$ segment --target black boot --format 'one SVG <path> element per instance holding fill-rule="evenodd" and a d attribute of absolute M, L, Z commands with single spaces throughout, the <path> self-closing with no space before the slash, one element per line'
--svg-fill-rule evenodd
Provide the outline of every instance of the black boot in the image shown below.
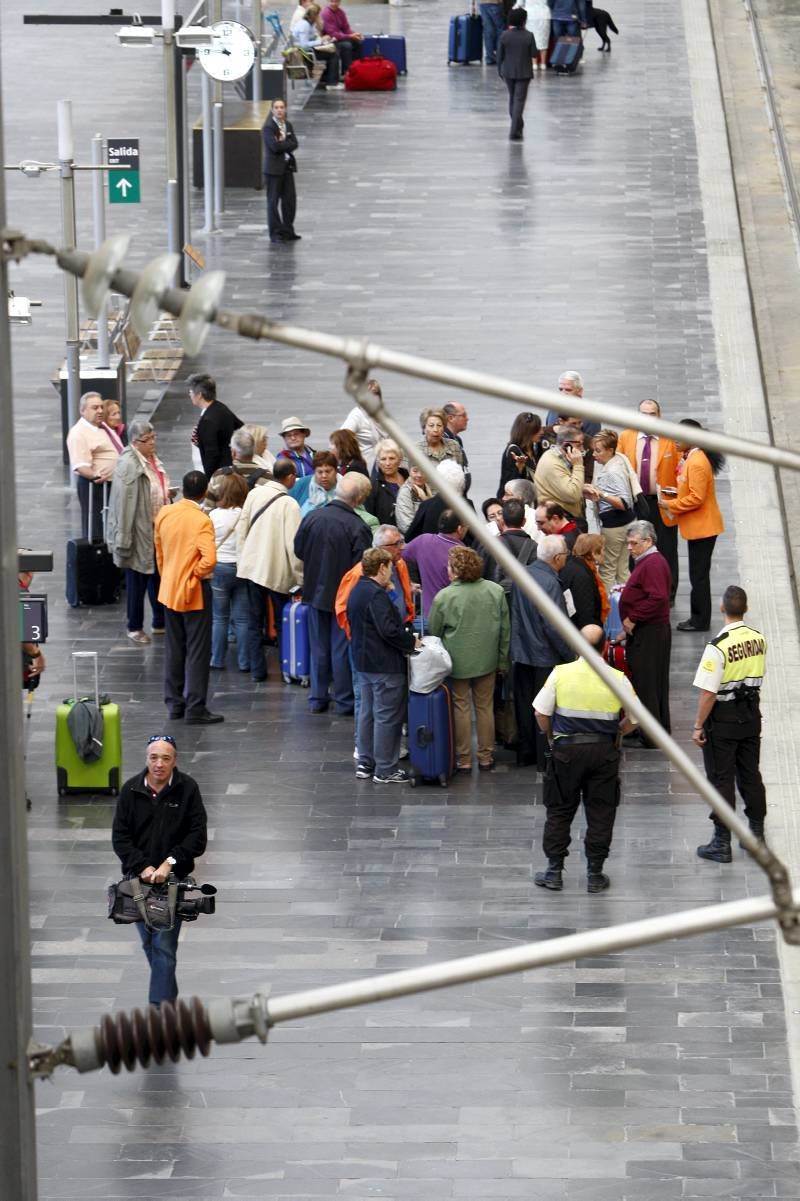
<path fill-rule="evenodd" d="M 610 880 L 608 876 L 602 872 L 603 860 L 593 860 L 588 862 L 587 875 L 587 893 L 598 893 L 609 888 L 610 884 Z"/>
<path fill-rule="evenodd" d="M 764 842 L 764 820 L 748 819 L 748 823 L 750 830 L 759 841 Z M 742 847 L 742 842 L 738 843 Z"/>
<path fill-rule="evenodd" d="M 560 891 L 563 887 L 562 871 L 563 867 L 563 860 L 554 859 L 550 859 L 546 870 L 535 874 L 534 881 L 537 886 L 554 891 Z"/>
<path fill-rule="evenodd" d="M 732 863 L 730 831 L 715 826 L 715 830 L 712 840 L 707 844 L 697 847 L 697 855 L 706 860 L 722 863 Z"/>

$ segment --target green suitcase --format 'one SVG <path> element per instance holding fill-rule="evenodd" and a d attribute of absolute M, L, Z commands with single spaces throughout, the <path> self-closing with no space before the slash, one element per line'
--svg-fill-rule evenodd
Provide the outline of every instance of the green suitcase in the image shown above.
<path fill-rule="evenodd" d="M 100 706 L 97 652 L 73 652 L 73 697 L 58 706 L 56 717 L 55 759 L 59 796 L 79 792 L 104 792 L 115 795 L 119 792 L 122 763 L 122 745 L 120 711 L 117 704 L 107 703 Z M 94 700 L 103 713 L 103 753 L 99 759 L 88 763 L 83 761 L 77 751 L 67 724 L 70 711 L 76 699 L 84 699 L 77 689 L 77 662 L 78 658 L 93 659 L 95 680 Z"/>

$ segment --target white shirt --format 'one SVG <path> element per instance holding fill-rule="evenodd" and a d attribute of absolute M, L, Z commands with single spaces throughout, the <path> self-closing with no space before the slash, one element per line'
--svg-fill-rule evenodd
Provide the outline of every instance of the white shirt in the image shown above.
<path fill-rule="evenodd" d="M 217 507 L 211 511 L 209 515 L 214 526 L 215 538 L 215 543 L 217 550 L 217 563 L 237 564 L 237 534 L 233 531 L 238 522 L 242 512 L 242 508 L 222 509 Z"/>
<path fill-rule="evenodd" d="M 651 439 L 650 448 L 650 478 L 643 487 L 643 492 L 647 495 L 656 495 L 656 471 L 658 435 L 648 435 Z M 647 435 L 640 430 L 637 434 L 636 449 L 636 475 L 641 479 L 640 472 L 644 446 L 644 440 Z"/>
<path fill-rule="evenodd" d="M 701 661 L 696 673 L 693 683 L 694 687 L 717 694 L 721 685 L 725 666 L 725 654 L 710 642 L 704 649 Z M 742 621 L 738 620 L 725 624 L 719 634 L 746 624 Z"/>

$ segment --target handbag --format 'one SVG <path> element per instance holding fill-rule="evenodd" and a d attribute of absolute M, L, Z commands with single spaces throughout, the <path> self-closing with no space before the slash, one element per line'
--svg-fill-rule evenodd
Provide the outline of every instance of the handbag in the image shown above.
<path fill-rule="evenodd" d="M 412 692 L 425 694 L 432 693 L 440 686 L 449 675 L 452 669 L 452 660 L 440 638 L 427 634 L 421 641 L 421 649 L 409 659 L 409 687 Z"/>
<path fill-rule="evenodd" d="M 178 900 L 178 880 L 172 874 L 166 884 L 152 884 L 141 881 L 138 877 L 127 878 L 109 886 L 107 892 L 108 910 L 107 917 L 116 924 L 126 924 L 141 921 L 151 931 L 164 931 L 174 929 Z"/>
<path fill-rule="evenodd" d="M 642 490 L 639 478 L 626 455 L 621 455 L 628 472 L 631 490 L 631 503 L 630 507 L 636 520 L 651 520 L 650 506 Z"/>

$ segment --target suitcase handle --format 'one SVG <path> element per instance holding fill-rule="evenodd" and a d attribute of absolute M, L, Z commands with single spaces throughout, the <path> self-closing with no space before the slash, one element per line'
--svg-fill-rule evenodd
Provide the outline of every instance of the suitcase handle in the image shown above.
<path fill-rule="evenodd" d="M 74 651 L 72 655 L 73 679 L 73 700 L 77 701 L 79 697 L 77 685 L 77 659 L 92 659 L 94 668 L 94 684 L 95 704 L 100 709 L 99 685 L 98 652 L 94 651 Z"/>
<path fill-rule="evenodd" d="M 96 540 L 106 542 L 106 537 L 108 506 L 110 491 L 110 482 L 106 481 L 101 484 L 90 481 L 88 524 L 87 534 L 89 543 L 93 543 L 95 539 L 94 534 L 94 488 L 99 487 L 103 488 L 100 518 L 101 524 L 101 537 Z"/>

